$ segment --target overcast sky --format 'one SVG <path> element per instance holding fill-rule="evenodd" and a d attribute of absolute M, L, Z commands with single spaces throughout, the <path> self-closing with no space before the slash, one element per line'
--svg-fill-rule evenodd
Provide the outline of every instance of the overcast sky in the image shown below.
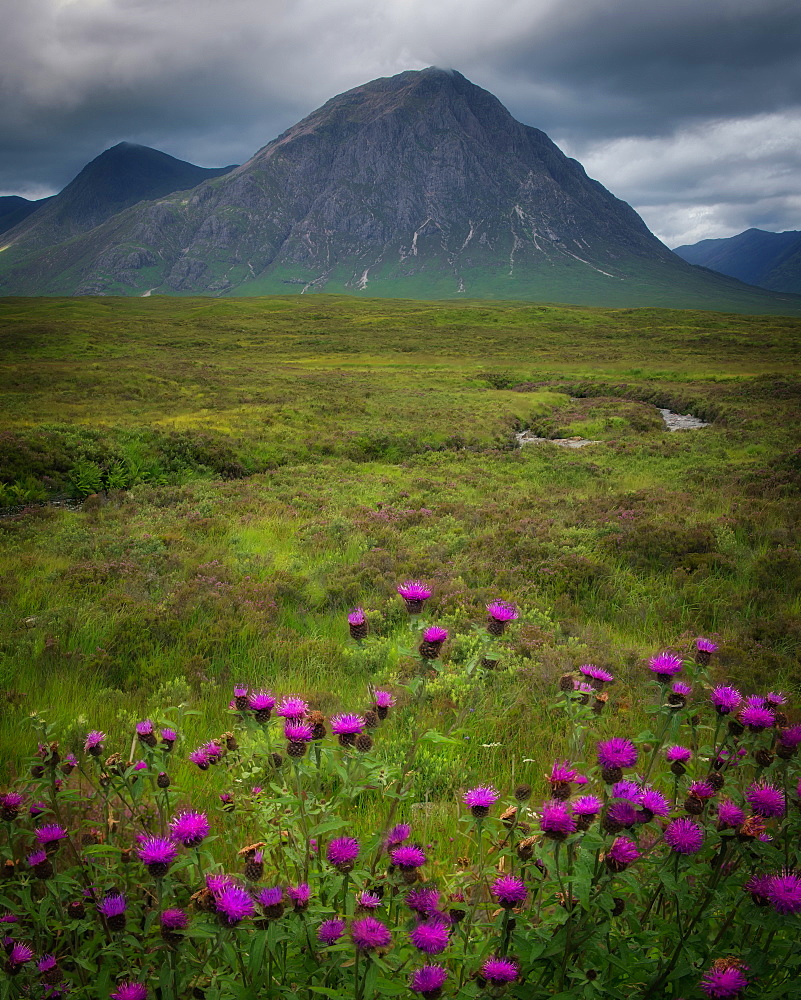
<path fill-rule="evenodd" d="M 264 144 L 335 94 L 377 77 L 432 65 L 453 68 L 497 96 L 521 122 L 540 128 L 614 194 L 632 204 L 655 234 L 671 246 L 735 234 L 751 226 L 777 231 L 801 228 L 801 3 L 797 0 L 3 0 L 0 33 L 0 193 L 39 197 L 59 191 L 91 158 L 123 139 L 146 144 L 207 167 L 243 162 Z"/>

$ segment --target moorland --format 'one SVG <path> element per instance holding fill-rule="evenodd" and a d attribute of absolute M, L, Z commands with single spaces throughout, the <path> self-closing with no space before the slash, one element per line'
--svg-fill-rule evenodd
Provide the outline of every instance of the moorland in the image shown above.
<path fill-rule="evenodd" d="M 548 711 L 559 676 L 585 662 L 601 664 L 617 676 L 614 706 L 596 720 L 598 735 L 642 730 L 647 658 L 667 647 L 686 655 L 700 634 L 720 644 L 713 670 L 748 691 L 801 689 L 799 506 L 799 319 L 656 309 L 596 309 L 551 305 L 357 300 L 323 295 L 244 299 L 6 299 L 1 301 L 0 566 L 0 756 L 4 781 L 12 781 L 35 744 L 31 712 L 57 725 L 65 746 L 81 744 L 87 729 L 119 730 L 168 705 L 183 704 L 185 749 L 225 728 L 232 685 L 244 683 L 304 694 L 324 711 L 359 710 L 370 686 L 398 683 L 410 669 L 408 620 L 395 586 L 410 578 L 426 580 L 434 592 L 425 616 L 451 633 L 425 710 L 433 723 L 453 725 L 458 738 L 421 748 L 415 764 L 415 789 L 434 837 L 450 824 L 458 793 L 472 782 L 528 780 L 542 795 L 546 768 L 566 752 L 567 722 Z M 495 645 L 495 669 L 466 669 L 484 649 L 485 604 L 497 599 L 515 602 L 520 616 Z M 412 716 L 403 697 L 375 752 L 396 761 L 410 735 Z M 546 437 L 584 436 L 600 442 L 581 450 L 515 444 L 521 428 Z M 216 798 L 220 775 L 199 776 L 186 761 L 177 777 L 203 802 Z M 701 431 L 668 433 L 657 409 L 662 406 L 709 421 Z M 346 613 L 362 605 L 372 632 L 360 646 L 349 637 Z"/>

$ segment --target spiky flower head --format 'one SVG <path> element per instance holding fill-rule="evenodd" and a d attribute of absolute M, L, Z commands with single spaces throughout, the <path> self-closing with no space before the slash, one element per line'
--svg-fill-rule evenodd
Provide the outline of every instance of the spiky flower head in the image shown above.
<path fill-rule="evenodd" d="M 137 982 L 125 981 L 121 981 L 117 986 L 115 991 L 110 994 L 111 1000 L 146 1000 L 147 994 L 147 989 L 145 985 Z"/>
<path fill-rule="evenodd" d="M 380 948 L 390 947 L 392 940 L 391 932 L 382 922 L 371 916 L 367 916 L 362 918 L 354 920 L 351 926 L 351 937 L 356 948 L 361 951 L 369 951 Z"/>
<path fill-rule="evenodd" d="M 579 666 L 579 670 L 582 675 L 588 678 L 592 681 L 596 682 L 594 686 L 600 686 L 606 683 L 611 683 L 614 679 L 614 675 L 609 671 L 594 664 L 584 664 Z"/>
<path fill-rule="evenodd" d="M 335 868 L 344 873 L 351 871 L 361 848 L 357 839 L 350 837 L 342 837 L 331 840 L 328 845 L 326 857 L 329 863 Z"/>
<path fill-rule="evenodd" d="M 624 779 L 613 784 L 611 791 L 612 797 L 625 799 L 633 803 L 639 803 L 641 796 L 641 790 L 638 784 L 632 780 Z"/>
<path fill-rule="evenodd" d="M 761 699 L 757 697 L 748 697 L 746 706 L 738 713 L 738 720 L 752 732 L 758 732 L 772 727 L 775 722 L 775 715 L 770 709 L 765 707 Z"/>
<path fill-rule="evenodd" d="M 425 853 L 421 847 L 414 845 L 399 846 L 390 851 L 390 859 L 392 864 L 400 868 L 405 871 L 411 871 L 425 864 L 427 859 Z"/>
<path fill-rule="evenodd" d="M 498 900 L 502 907 L 510 909 L 522 905 L 525 901 L 528 893 L 524 883 L 521 878 L 511 875 L 507 875 L 497 878 L 491 888 L 491 892 Z"/>
<path fill-rule="evenodd" d="M 708 639 L 699 636 L 696 640 L 696 648 L 697 650 L 709 653 L 714 653 L 718 648 L 718 644 Z"/>
<path fill-rule="evenodd" d="M 286 892 L 287 897 L 291 900 L 296 910 L 302 910 L 307 907 L 311 896 L 311 891 L 310 886 L 306 883 L 302 883 L 295 887 L 291 886 L 287 887 Z"/>
<path fill-rule="evenodd" d="M 390 692 L 382 690 L 376 690 L 373 696 L 375 705 L 380 709 L 389 709 L 395 705 L 395 698 Z"/>
<path fill-rule="evenodd" d="M 312 741 L 314 733 L 312 725 L 307 723 L 292 721 L 287 721 L 284 730 L 284 735 L 289 743 L 307 743 Z"/>
<path fill-rule="evenodd" d="M 346 735 L 353 736 L 360 734 L 364 731 L 365 725 L 363 717 L 357 714 L 339 714 L 331 717 L 330 721 L 332 733 L 338 736 Z"/>
<path fill-rule="evenodd" d="M 201 770 L 207 770 L 212 762 L 208 752 L 203 746 L 190 752 L 189 756 L 189 760 Z"/>
<path fill-rule="evenodd" d="M 715 796 L 715 786 L 707 780 L 701 779 L 691 783 L 688 788 L 688 794 L 703 801 L 707 800 Z"/>
<path fill-rule="evenodd" d="M 140 860 L 150 871 L 152 875 L 163 876 L 166 872 L 169 866 L 175 859 L 177 855 L 177 850 L 173 842 L 166 838 L 151 836 L 142 841 L 137 853 Z"/>
<path fill-rule="evenodd" d="M 208 819 L 205 813 L 190 811 L 183 811 L 175 816 L 170 823 L 170 838 L 188 847 L 198 846 L 208 834 L 210 829 Z"/>
<path fill-rule="evenodd" d="M 448 637 L 448 630 L 440 626 L 432 625 L 424 630 L 422 634 L 423 641 L 433 644 L 442 644 Z"/>
<path fill-rule="evenodd" d="M 32 961 L 34 954 L 33 950 L 28 946 L 22 943 L 12 943 L 8 956 L 8 971 L 12 974 L 16 974 L 22 966 Z"/>
<path fill-rule="evenodd" d="M 255 911 L 254 903 L 248 891 L 237 885 L 233 884 L 227 886 L 215 895 L 215 907 L 222 922 L 229 926 L 234 926 L 246 918 L 252 916 Z"/>
<path fill-rule="evenodd" d="M 600 798 L 594 795 L 586 795 L 575 800 L 572 805 L 573 814 L 580 816 L 593 817 L 600 813 L 603 804 Z"/>
<path fill-rule="evenodd" d="M 656 816 L 663 817 L 668 816 L 671 809 L 670 804 L 664 795 L 656 789 L 651 788 L 647 788 L 642 790 L 639 803 L 641 808 L 637 817 L 646 821 Z M 644 818 L 643 813 L 649 814 Z"/>
<path fill-rule="evenodd" d="M 501 601 L 495 601 L 485 606 L 489 616 L 497 621 L 506 623 L 518 619 L 517 606 L 513 603 Z"/>
<path fill-rule="evenodd" d="M 264 689 L 257 691 L 251 692 L 248 705 L 249 709 L 254 712 L 264 712 L 269 711 L 275 707 L 276 699 L 272 693 Z"/>
<path fill-rule="evenodd" d="M 778 913 L 785 915 L 801 913 L 801 873 L 786 868 L 781 873 L 771 876 L 768 880 L 765 893 L 766 897 Z"/>
<path fill-rule="evenodd" d="M 497 801 L 500 796 L 496 789 L 492 786 L 479 786 L 466 792 L 463 796 L 463 802 L 470 808 L 472 813 L 475 817 L 480 818 L 487 815 L 491 806 Z"/>
<path fill-rule="evenodd" d="M 760 817 L 767 818 L 780 817 L 784 815 L 785 809 L 784 795 L 782 791 L 764 780 L 750 784 L 746 792 L 746 797 L 754 813 Z"/>
<path fill-rule="evenodd" d="M 597 748 L 597 758 L 601 767 L 609 769 L 631 767 L 636 764 L 638 757 L 638 750 L 632 741 L 622 737 L 614 737 L 608 740 L 599 742 Z"/>
<path fill-rule="evenodd" d="M 494 986 L 498 986 L 512 982 L 517 979 L 519 971 L 519 965 L 514 959 L 493 956 L 485 961 L 481 968 L 481 976 Z"/>
<path fill-rule="evenodd" d="M 553 800 L 544 802 L 541 809 L 540 826 L 544 833 L 550 838 L 556 840 L 561 840 L 576 831 L 576 821 L 568 805 L 561 801 Z"/>
<path fill-rule="evenodd" d="M 97 757 L 102 752 L 104 743 L 106 739 L 106 734 L 100 731 L 95 730 L 89 732 L 85 738 L 84 747 L 85 752 Z"/>
<path fill-rule="evenodd" d="M 801 745 L 801 723 L 778 730 L 777 739 L 777 746 L 793 752 Z"/>
<path fill-rule="evenodd" d="M 24 795 L 17 792 L 7 792 L 0 794 L 0 819 L 9 822 L 15 820 L 24 801 Z"/>
<path fill-rule="evenodd" d="M 47 976 L 57 970 L 58 966 L 57 960 L 53 954 L 45 954 L 36 962 L 37 970 L 40 974 Z"/>
<path fill-rule="evenodd" d="M 184 910 L 179 908 L 172 908 L 162 911 L 160 921 L 162 927 L 168 930 L 175 931 L 185 929 L 188 925 L 188 916 Z"/>
<path fill-rule="evenodd" d="M 371 911 L 377 909 L 381 906 L 382 900 L 380 896 L 368 890 L 363 890 L 356 898 L 357 906 L 363 910 Z"/>
<path fill-rule="evenodd" d="M 687 816 L 672 820 L 668 825 L 664 834 L 664 840 L 673 851 L 679 854 L 690 854 L 697 853 L 703 845 L 704 835 L 703 829 L 695 821 Z"/>
<path fill-rule="evenodd" d="M 705 972 L 699 984 L 701 989 L 710 997 L 720 1000 L 733 1000 L 747 987 L 748 981 L 742 970 L 744 966 L 737 959 L 725 958 L 716 960 L 710 969 Z"/>
<path fill-rule="evenodd" d="M 637 810 L 633 804 L 627 800 L 618 800 L 611 803 L 607 809 L 602 824 L 605 829 L 610 832 L 616 832 L 624 828 L 628 829 L 632 827 L 637 823 L 639 818 Z"/>
<path fill-rule="evenodd" d="M 107 920 L 124 915 L 127 908 L 127 904 L 126 897 L 120 893 L 109 893 L 97 904 L 97 909 Z"/>
<path fill-rule="evenodd" d="M 665 683 L 682 670 L 682 659 L 669 651 L 665 651 L 650 658 L 649 663 L 649 668 L 656 676 L 660 682 Z"/>
<path fill-rule="evenodd" d="M 575 769 L 571 767 L 568 760 L 554 762 L 550 775 L 545 778 L 552 784 L 570 783 L 575 781 L 578 773 Z"/>
<path fill-rule="evenodd" d="M 349 624 L 355 626 L 366 624 L 366 617 L 363 608 L 359 607 L 356 607 L 350 611 L 347 616 L 347 620 Z"/>
<path fill-rule="evenodd" d="M 605 862 L 610 869 L 615 872 L 621 872 L 640 857 L 640 852 L 636 844 L 630 839 L 623 837 L 617 837 L 612 844 L 606 853 Z"/>
<path fill-rule="evenodd" d="M 431 589 L 420 580 L 408 580 L 397 586 L 397 593 L 406 601 L 424 601 L 431 597 L 432 593 Z"/>
<path fill-rule="evenodd" d="M 787 698 L 783 693 L 771 691 L 766 694 L 764 698 L 764 704 L 768 707 L 778 707 L 786 704 Z"/>
<path fill-rule="evenodd" d="M 722 685 L 713 688 L 710 694 L 710 701 L 719 715 L 727 715 L 733 712 L 738 708 L 742 701 L 742 695 L 737 689 L 729 686 Z"/>
<path fill-rule="evenodd" d="M 688 763 L 692 757 L 692 750 L 688 748 L 678 745 L 669 746 L 665 751 L 665 758 L 670 763 L 678 762 L 684 764 Z"/>
<path fill-rule="evenodd" d="M 441 966 L 435 965 L 425 965 L 414 971 L 411 976 L 409 985 L 411 990 L 422 995 L 425 1000 L 437 1000 L 442 992 L 442 988 L 448 976 L 447 970 Z"/>
<path fill-rule="evenodd" d="M 331 945 L 337 942 L 343 934 L 345 929 L 345 923 L 344 919 L 334 918 L 325 921 L 318 927 L 317 937 L 320 942 L 325 945 Z"/>
<path fill-rule="evenodd" d="M 408 907 L 419 914 L 427 916 L 433 913 L 438 909 L 440 898 L 440 894 L 435 888 L 426 888 L 422 887 L 411 890 L 405 897 L 405 902 Z"/>
<path fill-rule="evenodd" d="M 397 845 L 402 843 L 411 836 L 411 826 L 405 822 L 394 826 L 389 832 L 385 841 L 385 846 L 389 849 Z"/>
<path fill-rule="evenodd" d="M 276 710 L 276 714 L 280 717 L 288 719 L 300 721 L 308 713 L 309 707 L 307 702 L 298 696 L 291 695 L 282 699 Z"/>
<path fill-rule="evenodd" d="M 729 799 L 724 798 L 718 803 L 717 812 L 718 823 L 717 824 L 719 830 L 730 828 L 734 829 L 740 826 L 743 822 L 745 818 L 745 814 L 742 809 Z"/>
<path fill-rule="evenodd" d="M 35 837 L 38 844 L 48 850 L 56 849 L 62 839 L 66 839 L 67 835 L 66 829 L 58 824 L 46 824 L 35 830 Z"/>
<path fill-rule="evenodd" d="M 427 954 L 439 954 L 447 947 L 450 934 L 450 926 L 448 921 L 444 919 L 430 918 L 417 924 L 410 933 L 410 940 L 417 949 Z"/>
<path fill-rule="evenodd" d="M 140 738 L 147 736 L 152 735 L 154 730 L 153 722 L 149 719 L 147 719 L 136 723 L 135 729 L 137 734 Z"/>
<path fill-rule="evenodd" d="M 691 685 L 680 681 L 672 683 L 671 692 L 678 697 L 684 699 L 688 698 L 692 692 Z"/>

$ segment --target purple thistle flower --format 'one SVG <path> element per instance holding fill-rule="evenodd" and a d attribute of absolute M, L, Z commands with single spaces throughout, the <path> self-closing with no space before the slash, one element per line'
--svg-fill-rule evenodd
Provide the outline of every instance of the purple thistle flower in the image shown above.
<path fill-rule="evenodd" d="M 435 919 L 428 919 L 417 924 L 410 933 L 410 940 L 417 949 L 431 955 L 441 953 L 448 945 L 450 930 L 449 924 L 445 920 Z"/>
<path fill-rule="evenodd" d="M 430 626 L 424 630 L 422 637 L 423 641 L 432 644 L 442 644 L 448 637 L 448 633 L 447 629 L 437 626 Z"/>
<path fill-rule="evenodd" d="M 638 812 L 632 803 L 626 800 L 619 800 L 610 804 L 606 812 L 604 823 L 612 832 L 621 828 L 630 828 L 636 824 L 638 820 Z"/>
<path fill-rule="evenodd" d="M 612 844 L 606 854 L 605 860 L 608 867 L 615 872 L 621 872 L 640 857 L 640 852 L 636 844 L 630 839 L 623 837 L 617 837 Z"/>
<path fill-rule="evenodd" d="M 546 776 L 546 780 L 553 784 L 569 783 L 574 781 L 578 772 L 569 766 L 569 762 L 565 760 L 561 762 L 558 761 L 553 764 L 550 776 Z"/>
<path fill-rule="evenodd" d="M 311 896 L 311 891 L 310 886 L 306 883 L 302 883 L 295 887 L 289 886 L 286 890 L 286 895 L 293 903 L 295 910 L 302 910 L 307 907 Z"/>
<path fill-rule="evenodd" d="M 110 994 L 112 1000 L 146 1000 L 147 994 L 147 989 L 145 985 L 140 983 L 127 981 L 118 982 L 115 992 Z"/>
<path fill-rule="evenodd" d="M 137 723 L 135 727 L 136 732 L 139 737 L 149 736 L 153 734 L 154 727 L 152 722 L 150 719 L 146 719 Z"/>
<path fill-rule="evenodd" d="M 745 883 L 744 888 L 751 896 L 753 901 L 758 905 L 767 905 L 767 895 L 770 876 L 754 874 Z"/>
<path fill-rule="evenodd" d="M 470 790 L 464 794 L 463 799 L 464 804 L 470 808 L 473 815 L 477 818 L 481 818 L 487 815 L 491 806 L 498 800 L 499 794 L 493 786 L 479 786 Z"/>
<path fill-rule="evenodd" d="M 35 837 L 39 845 L 47 849 L 57 847 L 60 841 L 67 837 L 67 831 L 61 826 L 57 824 L 47 824 L 35 830 Z"/>
<path fill-rule="evenodd" d="M 797 872 L 787 869 L 778 874 L 770 877 L 767 883 L 765 895 L 776 911 L 783 915 L 801 913 L 801 875 Z"/>
<path fill-rule="evenodd" d="M 732 801 L 724 798 L 718 803 L 717 812 L 718 821 L 717 826 L 719 830 L 730 828 L 734 829 L 740 826 L 745 820 L 745 814 L 743 810 Z"/>
<path fill-rule="evenodd" d="M 107 919 L 124 914 L 127 908 L 127 904 L 125 896 L 119 893 L 110 893 L 101 900 L 97 907 L 98 911 Z"/>
<path fill-rule="evenodd" d="M 313 725 L 301 722 L 287 721 L 284 730 L 284 735 L 288 742 L 293 743 L 305 743 L 310 742 L 313 738 Z"/>
<path fill-rule="evenodd" d="M 347 618 L 348 624 L 356 626 L 365 624 L 366 618 L 363 608 L 357 607 L 348 613 Z"/>
<path fill-rule="evenodd" d="M 318 928 L 317 937 L 320 942 L 325 945 L 331 945 L 337 942 L 343 934 L 345 929 L 345 921 L 339 918 L 335 918 L 324 921 Z"/>
<path fill-rule="evenodd" d="M 275 707 L 276 700 L 272 693 L 266 690 L 262 689 L 261 690 L 252 692 L 249 699 L 249 707 L 251 711 L 258 712 L 268 711 Z"/>
<path fill-rule="evenodd" d="M 370 910 L 378 909 L 382 903 L 381 897 L 374 893 L 364 889 L 356 898 L 357 906 L 363 909 Z"/>
<path fill-rule="evenodd" d="M 712 689 L 710 695 L 710 699 L 718 714 L 723 715 L 728 715 L 735 711 L 740 705 L 742 700 L 742 696 L 738 690 L 729 686 L 719 686 Z"/>
<path fill-rule="evenodd" d="M 276 710 L 276 714 L 280 717 L 293 720 L 300 721 L 307 715 L 309 708 L 308 703 L 303 699 L 298 696 L 291 695 L 282 699 Z"/>
<path fill-rule="evenodd" d="M 713 653 L 718 649 L 718 644 L 712 641 L 702 637 L 698 637 L 696 640 L 696 649 L 702 652 Z"/>
<path fill-rule="evenodd" d="M 178 737 L 178 734 L 176 730 L 170 727 L 165 727 L 160 730 L 160 735 L 163 745 L 163 749 L 168 751 L 171 750 Z"/>
<path fill-rule="evenodd" d="M 671 689 L 672 692 L 682 698 L 686 698 L 689 697 L 692 691 L 691 685 L 684 682 L 677 681 L 672 684 Z"/>
<path fill-rule="evenodd" d="M 676 762 L 686 764 L 692 757 L 692 751 L 688 748 L 677 745 L 669 746 L 665 751 L 665 758 L 670 763 Z"/>
<path fill-rule="evenodd" d="M 105 733 L 95 730 L 88 733 L 85 739 L 84 746 L 85 752 L 95 756 L 100 754 L 103 749 L 103 745 L 107 737 Z"/>
<path fill-rule="evenodd" d="M 737 997 L 748 984 L 748 980 L 741 970 L 740 965 L 736 960 L 725 959 L 715 961 L 711 968 L 704 973 L 699 986 L 708 996 L 722 1000 L 730 1000 Z"/>
<path fill-rule="evenodd" d="M 782 729 L 778 732 L 777 739 L 779 746 L 791 751 L 795 751 L 801 743 L 801 724 L 798 724 Z"/>
<path fill-rule="evenodd" d="M 282 902 L 283 896 L 283 889 L 279 886 L 265 888 L 259 891 L 256 898 L 261 905 L 266 908 L 276 906 Z"/>
<path fill-rule="evenodd" d="M 27 856 L 26 861 L 29 867 L 33 868 L 46 862 L 48 857 L 46 851 L 40 848 L 33 851 Z"/>
<path fill-rule="evenodd" d="M 574 801 L 572 807 L 574 814 L 583 817 L 593 817 L 599 814 L 602 808 L 602 802 L 597 796 L 591 795 L 587 795 L 579 798 Z"/>
<path fill-rule="evenodd" d="M 487 605 L 486 609 L 489 616 L 499 622 L 507 623 L 518 618 L 518 612 L 515 604 L 498 600 Z"/>
<path fill-rule="evenodd" d="M 8 960 L 9 972 L 14 974 L 24 965 L 32 961 L 34 953 L 30 947 L 22 943 L 14 943 L 8 953 Z"/>
<path fill-rule="evenodd" d="M 540 820 L 540 827 L 549 839 L 562 840 L 568 835 L 576 831 L 576 821 L 567 804 L 561 801 L 556 800 L 543 802 Z"/>
<path fill-rule="evenodd" d="M 425 1000 L 436 1000 L 441 994 L 442 988 L 448 976 L 447 969 L 437 965 L 425 965 L 413 972 L 410 981 L 410 989 L 414 992 L 422 994 Z"/>
<path fill-rule="evenodd" d="M 688 788 L 688 794 L 703 801 L 713 798 L 716 793 L 715 787 L 711 783 L 703 779 L 692 782 Z"/>
<path fill-rule="evenodd" d="M 421 580 L 409 580 L 397 586 L 397 593 L 406 601 L 424 601 L 431 597 L 432 592 Z"/>
<path fill-rule="evenodd" d="M 200 747 L 192 752 L 188 755 L 190 762 L 194 763 L 201 770 L 207 770 L 211 762 L 210 756 L 204 747 Z"/>
<path fill-rule="evenodd" d="M 141 760 L 137 762 L 133 766 L 134 771 L 146 770 L 148 767 L 147 761 Z"/>
<path fill-rule="evenodd" d="M 665 817 L 669 815 L 671 806 L 665 796 L 657 790 L 650 788 L 642 791 L 640 802 L 641 810 L 651 814 L 648 818 L 655 816 Z"/>
<path fill-rule="evenodd" d="M 365 722 L 361 715 L 355 714 L 339 714 L 331 717 L 330 722 L 332 733 L 337 736 L 344 735 L 357 735 L 363 733 L 365 726 Z"/>
<path fill-rule="evenodd" d="M 215 905 L 221 920 L 229 926 L 234 926 L 244 919 L 253 915 L 255 911 L 254 903 L 247 891 L 239 886 L 235 885 L 228 885 L 219 893 L 215 897 Z"/>
<path fill-rule="evenodd" d="M 758 732 L 772 727 L 775 722 L 775 717 L 773 712 L 761 704 L 757 704 L 750 699 L 749 702 L 738 714 L 738 720 L 752 732 Z"/>
<path fill-rule="evenodd" d="M 144 840 L 138 850 L 138 856 L 140 860 L 150 871 L 154 875 L 161 875 L 166 874 L 167 869 L 177 856 L 177 849 L 170 839 L 152 836 Z"/>
<path fill-rule="evenodd" d="M 491 888 L 491 892 L 498 900 L 502 907 L 509 909 L 522 905 L 526 900 L 528 893 L 523 880 L 515 876 L 509 875 L 496 879 Z"/>
<path fill-rule="evenodd" d="M 411 871 L 425 864 L 427 859 L 425 853 L 419 846 L 411 845 L 399 846 L 390 851 L 390 859 L 393 864 L 405 871 Z"/>
<path fill-rule="evenodd" d="M 581 698 L 581 704 L 588 704 L 589 696 L 595 694 L 596 690 L 593 684 L 585 681 L 578 682 L 574 680 L 574 684 L 573 688 L 575 692 L 583 696 L 586 694 L 587 698 Z"/>
<path fill-rule="evenodd" d="M 162 912 L 160 918 L 161 926 L 167 930 L 174 931 L 185 929 L 188 924 L 188 916 L 185 911 L 179 908 L 170 908 Z"/>
<path fill-rule="evenodd" d="M 430 888 L 417 888 L 410 891 L 405 898 L 405 902 L 408 907 L 419 914 L 427 916 L 436 911 L 439 905 L 440 894 L 436 889 Z"/>
<path fill-rule="evenodd" d="M 57 961 L 54 955 L 50 954 L 42 955 L 42 958 L 37 961 L 36 965 L 39 973 L 45 975 L 52 972 L 57 969 Z"/>
<path fill-rule="evenodd" d="M 388 709 L 395 705 L 395 698 L 390 692 L 382 690 L 376 690 L 373 696 L 375 705 L 379 708 Z"/>
<path fill-rule="evenodd" d="M 649 663 L 649 667 L 656 675 L 660 682 L 667 683 L 673 676 L 681 671 L 683 666 L 681 658 L 667 651 L 650 658 Z"/>
<path fill-rule="evenodd" d="M 232 877 L 223 873 L 212 873 L 205 876 L 206 887 L 213 895 L 217 895 L 229 887 L 237 884 Z"/>
<path fill-rule="evenodd" d="M 208 819 L 204 812 L 184 811 L 173 818 L 170 823 L 170 835 L 172 840 L 179 842 L 187 847 L 198 846 L 208 834 L 210 829 Z"/>
<path fill-rule="evenodd" d="M 11 822 L 15 820 L 24 801 L 24 795 L 17 792 L 8 792 L 0 794 L 0 819 Z"/>
<path fill-rule="evenodd" d="M 614 737 L 608 740 L 599 742 L 597 748 L 597 758 L 601 768 L 621 768 L 634 766 L 638 758 L 638 750 L 631 740 L 619 737 Z"/>
<path fill-rule="evenodd" d="M 639 803 L 641 796 L 641 788 L 633 781 L 625 779 L 616 783 L 612 786 L 611 793 L 612 797 L 626 799 L 635 804 Z"/>
<path fill-rule="evenodd" d="M 687 816 L 672 820 L 668 825 L 664 834 L 664 840 L 673 851 L 680 854 L 690 854 L 697 853 L 703 845 L 704 835 L 703 829 L 694 821 Z"/>
<path fill-rule="evenodd" d="M 787 698 L 783 693 L 771 691 L 767 693 L 764 699 L 764 703 L 766 707 L 778 707 L 785 704 L 787 702 Z"/>
<path fill-rule="evenodd" d="M 614 675 L 610 672 L 593 664 L 584 664 L 578 667 L 581 674 L 602 685 L 605 683 L 611 683 L 614 679 Z"/>
<path fill-rule="evenodd" d="M 327 861 L 335 868 L 344 873 L 351 871 L 361 848 L 357 839 L 350 837 L 334 838 L 329 844 L 327 850 Z"/>
<path fill-rule="evenodd" d="M 496 987 L 513 981 L 518 978 L 519 967 L 518 963 L 513 959 L 497 957 L 491 957 L 484 962 L 481 969 L 481 976 Z"/>
<path fill-rule="evenodd" d="M 411 825 L 404 823 L 396 825 L 390 830 L 385 842 L 385 845 L 388 849 L 402 843 L 410 837 L 411 833 Z"/>
<path fill-rule="evenodd" d="M 746 797 L 754 813 L 764 818 L 780 817 L 784 815 L 785 809 L 784 795 L 782 791 L 765 781 L 751 783 L 746 792 Z"/>
<path fill-rule="evenodd" d="M 351 937 L 356 948 L 361 951 L 368 951 L 380 948 L 385 948 L 391 945 L 392 939 L 391 932 L 382 922 L 371 916 L 368 916 L 354 920 L 351 926 Z"/>

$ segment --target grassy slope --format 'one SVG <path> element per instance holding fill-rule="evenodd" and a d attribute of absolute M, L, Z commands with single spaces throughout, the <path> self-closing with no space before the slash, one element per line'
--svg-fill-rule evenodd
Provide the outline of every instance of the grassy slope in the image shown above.
<path fill-rule="evenodd" d="M 221 730 L 231 682 L 242 680 L 311 693 L 323 709 L 360 708 L 359 684 L 396 681 L 404 673 L 405 620 L 393 590 L 397 580 L 417 575 L 436 582 L 431 615 L 451 628 L 450 668 L 436 683 L 432 719 L 464 718 L 464 747 L 429 750 L 420 763 L 419 791 L 448 797 L 465 775 L 504 782 L 511 769 L 537 783 L 547 760 L 562 750 L 564 734 L 547 714 L 555 681 L 561 671 L 587 661 L 609 664 L 620 676 L 623 696 L 599 728 L 610 733 L 638 723 L 644 657 L 667 644 L 683 650 L 699 632 L 719 635 L 725 672 L 751 690 L 801 683 L 801 560 L 794 531 L 799 511 L 797 441 L 799 320 L 657 310 L 604 310 L 489 303 L 438 304 L 314 297 L 255 300 L 7 300 L 0 302 L 5 446 L 45 439 L 66 454 L 124 458 L 142 480 L 128 492 L 77 511 L 47 509 L 0 521 L 0 570 L 3 582 L 0 755 L 10 769 L 28 737 L 24 710 L 39 708 L 74 731 L 109 727 L 179 699 L 202 706 L 206 715 L 187 722 L 190 744 Z M 479 684 L 464 677 L 487 599 L 516 599 L 524 612 L 504 648 L 503 669 Z M 549 446 L 512 449 L 512 432 L 523 425 L 548 435 L 588 434 L 606 443 L 576 453 Z M 715 419 L 710 429 L 679 435 L 664 432 L 653 408 L 635 400 L 648 400 Z M 343 613 L 356 602 L 367 607 L 375 634 L 362 652 L 349 645 Z M 396 757 L 410 722 L 403 710 L 381 737 L 381 751 Z M 234 458 L 248 478 L 221 480 L 213 470 L 218 454 Z M 541 383 L 525 394 L 508 389 L 519 382 Z"/>

